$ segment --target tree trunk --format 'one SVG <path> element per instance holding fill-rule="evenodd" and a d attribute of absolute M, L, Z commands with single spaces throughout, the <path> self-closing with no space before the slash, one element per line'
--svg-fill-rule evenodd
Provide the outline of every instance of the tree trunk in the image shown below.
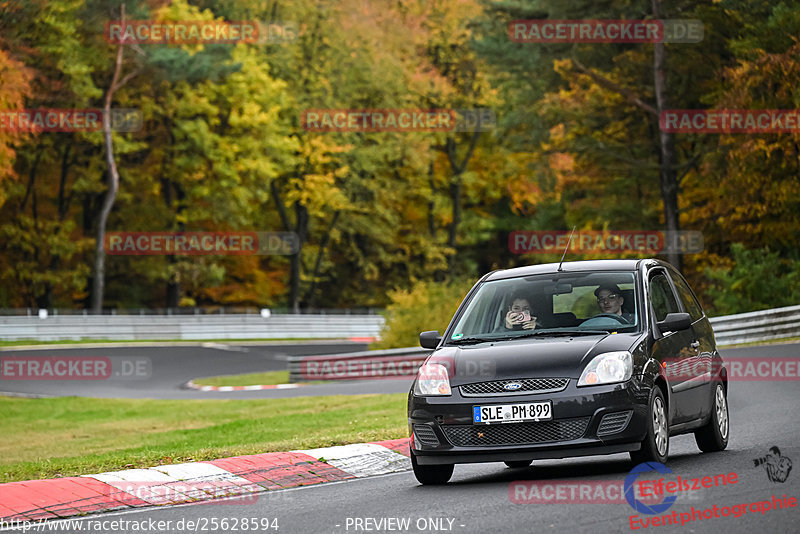
<path fill-rule="evenodd" d="M 311 278 L 312 284 L 306 295 L 305 300 L 309 308 L 313 308 L 316 301 L 316 292 L 318 285 L 318 279 L 322 261 L 324 257 L 331 235 L 341 213 L 338 209 L 334 214 L 328 229 L 321 241 L 314 268 Z"/>
<path fill-rule="evenodd" d="M 456 144 L 454 139 L 448 138 L 446 142 L 445 149 L 453 174 L 451 178 L 449 190 L 452 203 L 452 222 L 449 228 L 448 235 L 448 247 L 456 248 L 458 226 L 460 225 L 462 209 L 461 203 L 462 181 L 461 176 L 465 171 L 469 161 L 474 152 L 480 132 L 476 130 L 472 135 L 470 139 L 469 145 L 461 161 L 457 161 Z M 455 254 L 448 258 L 449 271 L 452 273 L 455 266 Z"/>
<path fill-rule="evenodd" d="M 678 185 L 675 167 L 675 158 L 674 139 L 672 134 L 663 132 L 659 129 L 660 161 L 660 186 L 663 204 L 666 231 L 668 236 L 676 239 L 679 228 Z M 661 112 L 668 109 L 668 99 L 666 77 L 666 51 L 664 42 L 654 43 L 654 89 L 656 100 L 656 108 L 660 117 Z M 680 270 L 682 266 L 682 258 L 679 252 L 673 248 L 667 254 L 667 261 Z M 652 0 L 653 15 L 657 19 L 662 19 L 661 0 Z"/>
<path fill-rule="evenodd" d="M 124 43 L 118 46 L 113 76 L 104 100 L 103 112 L 103 131 L 106 156 L 108 188 L 97 219 L 96 234 L 95 260 L 92 286 L 91 307 L 93 312 L 98 313 L 102 311 L 105 281 L 105 257 L 104 242 L 107 220 L 115 201 L 119 185 L 119 175 L 114 156 L 110 114 L 113 97 L 116 91 L 127 83 L 138 71 L 131 72 L 120 80 L 123 59 Z M 121 12 L 121 25 L 125 25 L 125 3 L 120 6 Z"/>
<path fill-rule="evenodd" d="M 436 190 L 434 180 L 434 165 L 432 161 L 429 165 L 429 173 L 428 171 L 430 189 L 431 191 L 428 206 L 428 229 L 430 238 L 434 240 L 436 236 L 435 213 L 435 200 Z"/>

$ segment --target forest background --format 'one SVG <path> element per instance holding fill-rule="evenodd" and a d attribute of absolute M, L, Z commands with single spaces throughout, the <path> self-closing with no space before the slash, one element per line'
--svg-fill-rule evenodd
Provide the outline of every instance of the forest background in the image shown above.
<path fill-rule="evenodd" d="M 104 38 L 104 24 L 121 16 L 120 0 L 0 0 L 0 110 L 102 108 L 110 94 L 112 107 L 140 109 L 143 127 L 134 132 L 27 133 L 0 128 L 0 308 L 138 308 L 248 306 L 291 309 L 420 306 L 458 297 L 479 276 L 493 269 L 558 260 L 558 255 L 513 254 L 509 249 L 509 232 L 527 230 L 661 230 L 670 228 L 670 202 L 677 229 L 703 232 L 704 250 L 676 260 L 712 316 L 800 303 L 800 136 L 796 134 L 661 134 L 658 122 L 659 109 L 797 109 L 800 105 L 800 4 L 787 0 L 573 0 L 524 2 L 467 0 L 157 0 L 123 3 L 131 20 L 255 20 L 286 24 L 291 32 L 269 43 L 120 46 Z M 101 222 L 107 231 L 291 231 L 299 237 L 300 252 L 293 256 L 106 256 L 101 259 L 104 283 L 97 292 L 97 235 Z M 510 20 L 539 19 L 696 19 L 704 22 L 704 41 L 693 44 L 537 44 L 512 42 L 507 31 Z M 303 110 L 327 108 L 492 109 L 498 122 L 490 132 L 311 132 L 300 123 Z M 119 185 L 106 221 L 102 215 L 112 176 L 105 147 L 111 142 Z M 621 256 L 586 254 L 569 260 Z M 664 146 L 673 148 L 665 166 Z"/>

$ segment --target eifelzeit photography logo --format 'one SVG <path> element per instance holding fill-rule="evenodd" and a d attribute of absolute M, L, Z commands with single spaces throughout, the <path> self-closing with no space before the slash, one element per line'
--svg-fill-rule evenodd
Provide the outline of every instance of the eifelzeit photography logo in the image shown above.
<path fill-rule="evenodd" d="M 792 461 L 787 457 L 781 455 L 780 449 L 776 446 L 772 446 L 766 455 L 752 460 L 755 467 L 763 467 L 769 480 L 774 483 L 784 483 L 787 479 L 792 468 Z"/>

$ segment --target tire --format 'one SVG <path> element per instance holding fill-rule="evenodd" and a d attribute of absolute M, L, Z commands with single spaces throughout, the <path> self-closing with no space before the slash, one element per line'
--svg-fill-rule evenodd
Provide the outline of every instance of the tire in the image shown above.
<path fill-rule="evenodd" d="M 668 458 L 669 450 L 669 432 L 665 401 L 661 389 L 654 384 L 650 395 L 646 437 L 642 442 L 640 451 L 630 451 L 631 459 L 636 465 L 647 462 L 656 462 L 665 464 Z"/>
<path fill-rule="evenodd" d="M 708 424 L 694 432 L 695 440 L 699 449 L 703 452 L 715 452 L 724 450 L 727 447 L 729 435 L 729 422 L 728 407 L 725 389 L 720 381 L 716 380 L 714 384 L 714 390 L 711 409 L 711 416 Z"/>
<path fill-rule="evenodd" d="M 416 460 L 415 456 L 412 451 L 410 455 L 414 475 L 420 484 L 425 485 L 442 485 L 447 483 L 450 479 L 454 470 L 454 464 L 434 465 L 419 465 Z"/>
<path fill-rule="evenodd" d="M 520 460 L 516 461 L 508 461 L 504 462 L 507 467 L 514 469 L 525 468 L 532 464 L 532 460 Z"/>

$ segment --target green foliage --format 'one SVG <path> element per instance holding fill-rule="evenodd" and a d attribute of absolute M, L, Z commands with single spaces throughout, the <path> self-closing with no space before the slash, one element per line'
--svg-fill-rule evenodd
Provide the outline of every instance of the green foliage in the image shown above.
<path fill-rule="evenodd" d="M 649 19 L 653 5 L 643 0 L 496 1 L 492 0 L 317 1 L 189 0 L 132 3 L 124 0 L 0 0 L 0 108 L 99 108 L 114 69 L 117 45 L 106 42 L 100 29 L 126 5 L 129 19 L 289 21 L 297 25 L 296 40 L 264 44 L 142 45 L 125 49 L 123 73 L 138 73 L 116 92 L 112 106 L 141 109 L 145 125 L 140 132 L 113 134 L 121 187 L 108 222 L 108 231 L 253 230 L 297 231 L 303 244 L 299 256 L 224 257 L 107 256 L 106 307 L 161 307 L 174 304 L 285 306 L 288 299 L 302 307 L 383 307 L 392 288 L 410 288 L 415 281 L 464 276 L 558 258 L 511 255 L 506 238 L 513 230 L 604 229 L 663 229 L 657 116 L 630 99 L 654 104 L 652 44 L 524 44 L 508 39 L 510 19 Z M 105 188 L 105 161 L 101 133 L 46 133 L 31 135 L 0 129 L 0 307 L 84 306 L 92 261 L 94 225 Z M 765 248 L 787 270 L 800 232 L 800 189 L 796 135 L 674 135 L 681 229 L 703 232 L 706 252 L 684 258 L 684 271 L 704 302 L 742 311 L 762 301 L 706 295 L 707 274 L 731 265 L 730 244 L 738 241 L 747 249 Z M 800 98 L 794 79 L 800 77 L 796 0 L 679 0 L 663 3 L 664 17 L 704 20 L 703 43 L 667 45 L 668 102 L 672 108 L 796 109 Z M 471 133 L 391 132 L 312 132 L 299 124 L 303 111 L 312 108 L 477 108 L 492 108 L 498 127 L 473 139 Z M 415 344 L 417 331 L 397 344 Z M 445 318 L 422 327 L 444 327 Z"/>
<path fill-rule="evenodd" d="M 800 304 L 800 260 L 782 259 L 778 253 L 763 249 L 746 249 L 742 243 L 736 243 L 731 246 L 731 267 L 711 268 L 706 269 L 706 275 L 712 281 L 706 292 L 712 303 L 710 312 L 714 315 L 725 315 Z"/>
<path fill-rule="evenodd" d="M 379 343 L 375 344 L 375 348 L 385 349 L 418 346 L 420 331 L 437 330 L 442 334 L 475 280 L 459 279 L 441 283 L 425 281 L 416 282 L 410 290 L 397 290 L 390 293 L 391 302 L 387 308 L 386 324 Z"/>

